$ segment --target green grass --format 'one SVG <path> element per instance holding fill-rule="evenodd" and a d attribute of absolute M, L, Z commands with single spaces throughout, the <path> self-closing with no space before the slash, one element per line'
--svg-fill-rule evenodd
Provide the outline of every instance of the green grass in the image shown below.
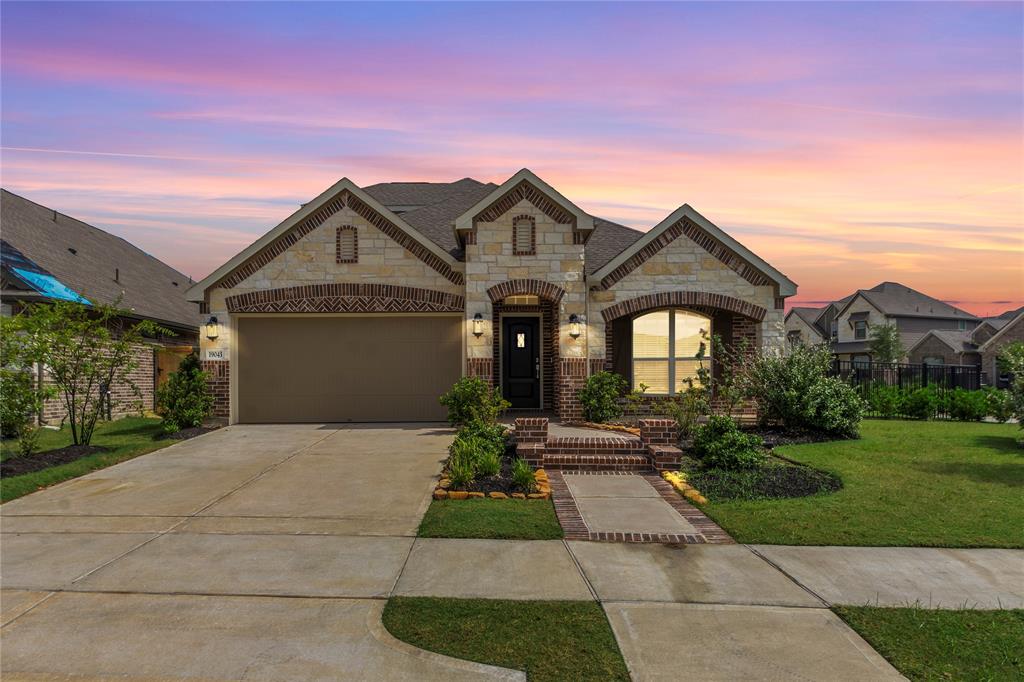
<path fill-rule="evenodd" d="M 6 502 L 51 485 L 82 475 L 173 444 L 174 440 L 153 440 L 160 431 L 160 418 L 127 417 L 115 421 L 99 424 L 96 429 L 91 444 L 106 447 L 105 451 L 86 456 L 75 461 L 30 473 L 3 479 L 0 483 L 0 501 Z M 40 433 L 38 453 L 63 447 L 71 444 L 70 430 L 66 428 L 59 431 L 44 429 Z M 0 457 L 5 459 L 18 451 L 15 441 L 3 441 Z"/>
<path fill-rule="evenodd" d="M 866 420 L 862 425 L 862 439 L 856 440 L 781 447 L 778 452 L 792 459 L 834 473 L 842 479 L 845 488 L 835 493 L 792 499 L 714 502 L 704 506 L 704 511 L 741 543 L 816 545 L 974 547 L 1024 548 L 1024 452 L 1015 443 L 1018 426 L 1005 424 Z"/>
<path fill-rule="evenodd" d="M 418 597 L 393 597 L 388 601 L 383 614 L 383 625 L 397 638 L 421 648 L 457 658 L 522 670 L 534 681 L 591 680 L 629 680 L 629 674 L 605 614 L 597 602 L 491 600 Z"/>
<path fill-rule="evenodd" d="M 531 540 L 559 539 L 564 536 L 550 500 L 505 500 L 471 499 L 467 500 L 433 500 L 420 524 L 419 537 L 467 538 L 485 538 Z"/>
<path fill-rule="evenodd" d="M 836 607 L 835 611 L 903 674 L 913 680 L 1018 680 L 1024 678 L 1024 610 L 983 611 L 979 610 L 930 610 L 914 608 Z"/>

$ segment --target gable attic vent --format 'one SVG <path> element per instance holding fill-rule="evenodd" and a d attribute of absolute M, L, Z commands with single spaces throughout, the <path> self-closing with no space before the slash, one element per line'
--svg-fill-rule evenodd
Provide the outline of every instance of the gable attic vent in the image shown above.
<path fill-rule="evenodd" d="M 115 282 L 119 282 L 119 268 L 115 268 L 114 280 Z"/>
<path fill-rule="evenodd" d="M 68 247 L 68 251 L 73 255 L 75 255 L 77 254 L 77 250 L 76 249 L 72 247 Z"/>

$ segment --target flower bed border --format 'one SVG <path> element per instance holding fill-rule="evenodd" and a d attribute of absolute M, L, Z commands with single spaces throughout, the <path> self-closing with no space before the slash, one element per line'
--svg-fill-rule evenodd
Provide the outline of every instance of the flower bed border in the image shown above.
<path fill-rule="evenodd" d="M 433 492 L 433 499 L 440 500 L 447 499 L 454 500 L 477 499 L 507 500 L 509 499 L 526 501 L 531 500 L 547 500 L 551 498 L 551 488 L 547 473 L 542 468 L 534 471 L 534 479 L 536 483 L 536 492 L 530 493 L 514 493 L 508 494 L 500 492 L 454 491 L 449 490 L 450 482 L 443 474 L 439 477 L 438 483 Z"/>

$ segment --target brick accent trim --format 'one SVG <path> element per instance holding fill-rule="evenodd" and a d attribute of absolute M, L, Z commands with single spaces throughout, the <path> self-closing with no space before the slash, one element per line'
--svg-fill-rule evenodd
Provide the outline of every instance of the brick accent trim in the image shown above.
<path fill-rule="evenodd" d="M 459 285 L 464 284 L 464 277 L 417 240 L 347 190 L 343 190 L 329 200 L 319 209 L 248 259 L 211 287 L 233 288 L 288 249 L 302 238 L 324 223 L 330 216 L 347 206 L 451 282 Z"/>
<path fill-rule="evenodd" d="M 557 377 L 558 385 L 557 398 L 558 402 L 557 413 L 561 421 L 565 423 L 581 422 L 583 418 L 583 410 L 577 394 L 583 387 L 588 376 L 589 362 L 587 358 L 559 358 Z"/>
<path fill-rule="evenodd" d="M 481 378 L 493 386 L 494 385 L 493 366 L 493 362 L 491 358 L 467 358 L 467 376 Z"/>
<path fill-rule="evenodd" d="M 539 280 L 525 279 L 516 279 L 502 282 L 487 289 L 487 293 L 492 303 L 500 301 L 511 295 L 536 295 L 540 298 L 559 303 L 565 293 L 563 289 L 552 283 Z"/>
<path fill-rule="evenodd" d="M 536 255 L 536 221 L 532 216 L 526 215 L 521 215 L 513 218 L 513 255 Z M 530 246 L 528 250 L 519 250 L 519 231 L 525 227 L 526 225 L 530 231 Z"/>
<path fill-rule="evenodd" d="M 229 418 L 230 391 L 230 362 L 226 360 L 211 361 L 205 360 L 200 362 L 201 370 L 207 374 L 207 384 L 214 399 L 212 416 L 225 419 Z"/>
<path fill-rule="evenodd" d="M 474 217 L 473 222 L 474 229 L 481 222 L 495 222 L 524 198 L 558 224 L 571 224 L 574 230 L 577 224 L 576 217 L 553 201 L 549 197 L 527 180 L 523 180 Z"/>
<path fill-rule="evenodd" d="M 464 311 L 464 297 L 460 295 L 419 288 L 379 284 L 345 283 L 328 283 L 255 291 L 228 297 L 225 302 L 230 313 L 253 312 L 459 312 Z"/>
<path fill-rule="evenodd" d="M 336 263 L 340 264 L 351 263 L 358 263 L 358 232 L 356 227 L 349 225 L 337 227 L 336 240 Z M 343 249 L 342 244 L 343 238 L 348 235 L 351 235 L 352 241 L 352 255 L 349 257 L 343 257 Z"/>
<path fill-rule="evenodd" d="M 722 294 L 697 291 L 672 291 L 650 294 L 623 301 L 602 310 L 602 316 L 606 323 L 620 317 L 665 307 L 705 307 L 726 310 L 743 315 L 759 322 L 764 320 L 768 310 L 752 303 Z"/>
<path fill-rule="evenodd" d="M 643 247 L 601 280 L 597 288 L 606 289 L 611 287 L 679 237 L 685 235 L 698 245 L 738 274 L 745 280 L 756 286 L 772 285 L 773 281 L 688 218 L 682 218 L 670 226 L 654 239 Z"/>

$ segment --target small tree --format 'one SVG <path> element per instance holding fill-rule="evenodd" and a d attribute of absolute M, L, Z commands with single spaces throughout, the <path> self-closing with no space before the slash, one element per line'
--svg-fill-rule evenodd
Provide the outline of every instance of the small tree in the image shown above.
<path fill-rule="evenodd" d="M 883 324 L 881 325 L 871 325 L 870 329 L 869 348 L 874 360 L 883 363 L 893 363 L 900 362 L 906 355 L 898 329 L 894 324 Z"/>
<path fill-rule="evenodd" d="M 24 335 L 26 360 L 43 363 L 64 405 L 74 445 L 90 444 L 95 427 L 103 412 L 104 401 L 112 384 L 126 385 L 134 395 L 140 396 L 141 392 L 130 376 L 137 366 L 137 348 L 143 341 L 143 335 L 172 334 L 149 320 L 132 325 L 125 324 L 123 316 L 128 313 L 115 305 L 99 304 L 89 305 L 66 301 L 35 304 L 12 319 L 11 328 Z"/>
<path fill-rule="evenodd" d="M 212 411 L 214 400 L 207 383 L 207 374 L 202 371 L 198 355 L 193 352 L 184 358 L 175 372 L 171 373 L 164 385 L 159 388 L 157 394 L 157 404 L 164 418 L 162 428 L 165 433 L 173 433 L 182 429 L 201 426 Z"/>

